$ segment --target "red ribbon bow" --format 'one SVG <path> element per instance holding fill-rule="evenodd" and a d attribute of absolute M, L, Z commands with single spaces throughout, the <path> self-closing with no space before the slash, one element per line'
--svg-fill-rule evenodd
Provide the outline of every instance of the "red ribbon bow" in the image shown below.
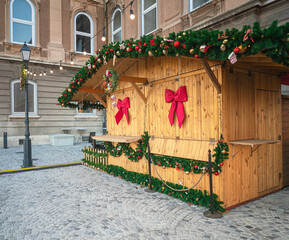
<path fill-rule="evenodd" d="M 170 110 L 169 115 L 168 115 L 171 126 L 172 126 L 174 118 L 174 112 L 176 111 L 177 118 L 178 118 L 179 127 L 180 129 L 185 117 L 183 103 L 185 101 L 187 101 L 187 97 L 186 88 L 185 86 L 181 86 L 175 93 L 171 90 L 167 89 L 165 91 L 165 100 L 167 103 L 172 102 Z"/>
<path fill-rule="evenodd" d="M 123 101 L 119 99 L 118 98 L 117 107 L 119 110 L 115 116 L 116 121 L 117 125 L 118 125 L 121 120 L 123 116 L 124 115 L 125 115 L 127 120 L 127 124 L 129 124 L 129 121 L 128 108 L 130 108 L 130 106 L 129 97 L 127 97 L 123 99 Z"/>
<path fill-rule="evenodd" d="M 249 28 L 244 36 L 243 41 L 246 41 L 248 39 L 248 35 L 253 43 L 254 41 L 252 38 L 249 34 L 253 32 L 251 28 Z"/>

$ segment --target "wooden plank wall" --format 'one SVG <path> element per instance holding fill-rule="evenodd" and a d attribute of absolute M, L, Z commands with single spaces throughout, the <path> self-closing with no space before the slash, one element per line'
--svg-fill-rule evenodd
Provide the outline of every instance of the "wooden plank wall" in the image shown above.
<path fill-rule="evenodd" d="M 149 131 L 149 135 L 154 136 L 156 144 L 162 144 L 166 140 L 182 146 L 178 151 L 174 151 L 180 157 L 188 157 L 185 153 L 187 148 L 192 148 L 193 139 L 208 144 L 210 138 L 215 138 L 216 142 L 219 135 L 219 120 L 218 95 L 216 90 L 199 61 L 186 58 L 181 58 L 180 63 L 180 81 L 174 81 L 178 74 L 178 58 L 165 57 L 159 58 L 152 58 L 148 57 L 146 61 L 137 63 L 125 72 L 126 76 L 148 77 L 149 84 L 143 87 L 142 91 L 147 98 L 147 106 L 131 87 L 130 83 L 120 83 L 118 89 L 114 94 L 118 98 L 130 97 L 130 105 L 129 114 L 131 123 L 127 126 L 125 116 L 117 126 L 114 117 L 118 110 L 112 106 L 112 101 L 110 97 L 107 98 L 108 104 L 107 118 L 109 134 L 116 135 L 139 136 L 145 131 Z M 173 126 L 170 125 L 168 117 L 171 103 L 165 103 L 165 88 L 175 91 L 184 84 L 187 89 L 188 101 L 184 103 L 185 115 L 186 117 L 180 130 L 178 126 L 177 118 L 175 117 Z M 190 187 L 197 182 L 201 175 L 199 174 L 190 174 L 188 175 L 184 172 L 169 168 L 156 167 L 164 180 L 179 184 L 182 182 L 185 186 Z M 109 156 L 109 164 L 119 165 L 130 171 L 134 171 L 144 173 L 148 173 L 147 161 L 143 158 L 138 162 L 132 162 L 123 156 L 116 158 Z M 214 176 L 214 193 L 223 196 L 221 184 L 222 178 L 218 176 Z M 208 176 L 205 176 L 197 188 L 203 190 L 209 190 L 209 183 Z M 165 155 L 169 155 L 168 146 L 164 147 L 154 145 L 152 148 L 158 149 L 158 153 Z M 222 72 L 220 67 L 214 67 L 214 71 L 220 80 Z M 153 176 L 158 177 L 153 168 Z M 195 149 L 195 151 L 200 151 L 200 149 Z"/>
<path fill-rule="evenodd" d="M 283 153 L 283 187 L 288 186 L 289 184 L 289 97 L 287 96 L 283 96 L 282 99 L 282 133 Z"/>
<path fill-rule="evenodd" d="M 277 103 L 280 96 L 280 82 L 279 77 L 256 72 L 249 76 L 247 71 L 239 70 L 234 68 L 234 72 L 225 71 L 223 82 L 223 107 L 222 111 L 223 115 L 224 136 L 227 141 L 255 138 L 277 140 L 281 132 L 281 105 Z M 229 144 L 230 150 L 230 157 L 225 163 L 222 175 L 224 181 L 223 185 L 224 189 L 224 200 L 227 206 L 232 206 L 263 195 L 267 193 L 281 188 L 281 179 L 279 179 L 279 174 L 282 170 L 281 163 L 282 159 L 281 144 L 273 144 L 260 146 L 251 156 L 251 147 L 234 146 L 234 153 L 240 152 L 232 159 L 232 152 L 233 146 Z"/>

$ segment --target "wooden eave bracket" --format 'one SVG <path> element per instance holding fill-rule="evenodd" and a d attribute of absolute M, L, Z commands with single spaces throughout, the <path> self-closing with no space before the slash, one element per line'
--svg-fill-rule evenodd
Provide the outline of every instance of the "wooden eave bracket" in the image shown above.
<path fill-rule="evenodd" d="M 211 68 L 206 59 L 201 59 L 201 61 L 204 67 L 212 82 L 216 88 L 219 94 L 221 93 L 221 86 L 218 81 L 214 73 Z"/>
<path fill-rule="evenodd" d="M 142 83 L 147 83 L 147 78 L 134 77 L 128 76 L 121 76 L 119 80 L 119 81 L 123 82 L 127 82 Z"/>
<path fill-rule="evenodd" d="M 147 99 L 139 88 L 135 82 L 130 82 L 131 84 L 137 92 L 144 102 L 146 104 L 147 103 Z"/>
<path fill-rule="evenodd" d="M 105 108 L 107 108 L 107 104 L 99 95 L 95 93 L 91 93 Z"/>

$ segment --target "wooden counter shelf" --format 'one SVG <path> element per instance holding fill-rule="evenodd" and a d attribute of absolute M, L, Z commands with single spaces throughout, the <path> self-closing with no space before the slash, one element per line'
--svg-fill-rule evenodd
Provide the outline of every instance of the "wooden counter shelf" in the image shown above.
<path fill-rule="evenodd" d="M 142 137 L 134 136 L 129 136 L 111 135 L 104 135 L 100 136 L 93 136 L 92 139 L 98 141 L 108 142 L 125 143 L 131 143 L 136 142 L 142 139 L 140 138 Z"/>
<path fill-rule="evenodd" d="M 282 142 L 279 140 L 274 140 L 256 139 L 244 139 L 246 140 L 241 140 L 231 141 L 227 143 L 233 145 L 232 158 L 233 158 L 246 146 L 251 146 L 251 155 L 252 157 L 252 153 L 258 149 L 261 145 L 266 144 L 273 144 Z M 238 152 L 234 154 L 234 145 L 243 145 L 243 146 Z"/>

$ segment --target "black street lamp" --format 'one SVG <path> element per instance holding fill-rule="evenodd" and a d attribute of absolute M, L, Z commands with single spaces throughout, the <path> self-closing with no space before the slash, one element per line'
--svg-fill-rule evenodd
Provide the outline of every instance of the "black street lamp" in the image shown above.
<path fill-rule="evenodd" d="M 25 134 L 24 145 L 24 153 L 23 168 L 32 167 L 32 158 L 31 143 L 29 127 L 29 118 L 28 99 L 28 81 L 27 74 L 26 74 L 24 87 L 25 97 L 25 131 L 24 136 Z M 29 48 L 26 43 L 25 41 L 24 44 L 20 51 L 22 59 L 25 65 L 25 69 L 28 69 L 28 63 L 30 59 L 31 50 Z"/>

